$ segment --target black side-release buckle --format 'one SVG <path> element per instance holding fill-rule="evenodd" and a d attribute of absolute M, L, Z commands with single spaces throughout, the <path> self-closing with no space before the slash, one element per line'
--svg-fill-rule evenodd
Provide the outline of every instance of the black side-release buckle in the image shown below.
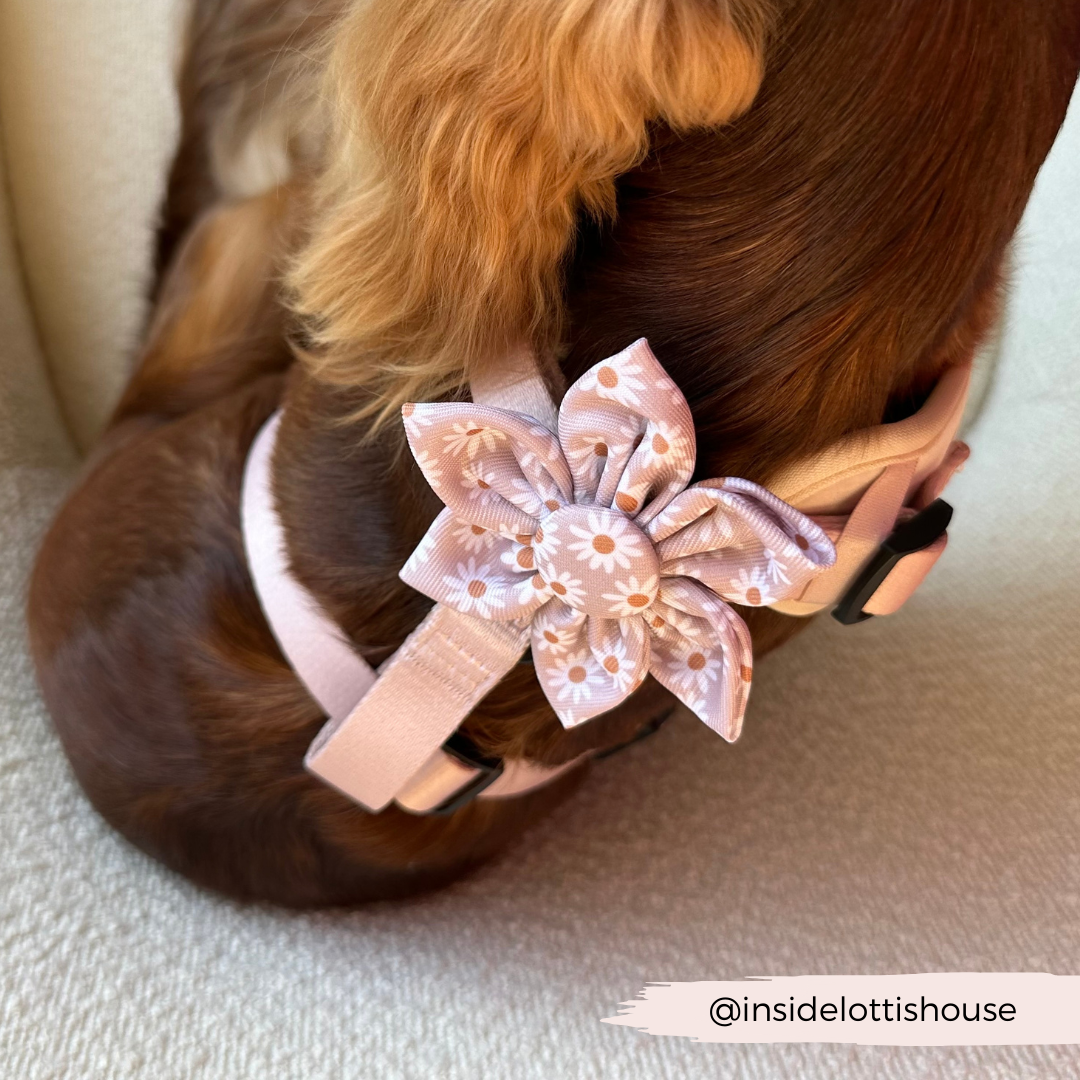
<path fill-rule="evenodd" d="M 478 775 L 429 813 L 440 815 L 450 815 L 470 802 L 497 779 L 504 771 L 504 759 L 484 756 L 471 739 L 459 730 L 454 732 L 442 745 L 442 750 L 469 767 L 480 771 Z"/>
<path fill-rule="evenodd" d="M 887 576 L 901 559 L 931 545 L 946 531 L 953 514 L 953 507 L 942 499 L 937 499 L 912 517 L 898 525 L 881 546 L 833 610 L 832 615 L 840 624 L 851 625 L 874 617 L 862 609 Z"/>

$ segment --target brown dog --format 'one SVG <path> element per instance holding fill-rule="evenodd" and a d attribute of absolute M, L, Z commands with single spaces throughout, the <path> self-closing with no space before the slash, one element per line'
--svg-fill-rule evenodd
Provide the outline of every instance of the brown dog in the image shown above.
<path fill-rule="evenodd" d="M 945 368 L 969 357 L 996 313 L 1007 246 L 1063 115 L 1080 65 L 1080 11 L 1072 0 L 797 0 L 774 7 L 757 0 L 286 0 L 201 0 L 184 75 L 185 124 L 162 229 L 162 280 L 143 358 L 108 433 L 44 542 L 30 591 L 32 642 L 42 687 L 77 775 L 100 812 L 136 844 L 196 881 L 238 896 L 298 905 L 352 902 L 435 886 L 491 854 L 573 787 L 581 773 L 509 802 L 474 802 L 448 817 L 366 813 L 303 771 L 303 753 L 325 720 L 279 653 L 253 592 L 242 550 L 237 509 L 243 464 L 256 430 L 280 402 L 287 404 L 274 480 L 294 571 L 372 664 L 392 654 L 430 605 L 396 575 L 440 507 L 388 419 L 404 400 L 454 394 L 521 337 L 559 361 L 566 380 L 644 334 L 688 398 L 698 428 L 700 476 L 735 475 L 766 483 L 777 469 L 850 431 L 909 413 Z M 625 740 L 669 705 L 668 694 L 650 679 L 619 709 L 564 732 L 524 665 L 481 702 L 464 729 L 486 754 L 554 763 Z M 792 636 L 801 622 L 763 609 L 748 614 L 758 654 Z"/>

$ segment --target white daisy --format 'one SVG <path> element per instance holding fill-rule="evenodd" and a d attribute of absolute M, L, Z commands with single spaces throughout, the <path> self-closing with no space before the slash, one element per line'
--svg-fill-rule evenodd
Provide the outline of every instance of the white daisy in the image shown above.
<path fill-rule="evenodd" d="M 689 412 L 685 396 L 675 382 L 667 378 L 658 378 L 655 383 L 656 389 L 667 393 L 671 402 L 678 408 Z"/>
<path fill-rule="evenodd" d="M 572 462 L 571 467 L 574 477 L 574 502 L 579 505 L 595 503 L 595 496 L 604 475 L 608 459 L 606 455 L 597 457 L 590 450 L 588 455 L 582 455 L 579 459 Z"/>
<path fill-rule="evenodd" d="M 582 619 L 578 619 L 572 624 L 568 625 L 563 622 L 547 618 L 538 617 L 535 622 L 532 642 L 534 648 L 542 652 L 549 652 L 554 656 L 561 656 L 577 641 Z"/>
<path fill-rule="evenodd" d="M 576 434 L 570 439 L 566 454 L 568 461 L 577 464 L 584 464 L 599 469 L 603 469 L 609 455 L 609 444 L 605 437 L 598 433 L 594 434 Z"/>
<path fill-rule="evenodd" d="M 636 377 L 644 373 L 644 369 L 640 364 L 625 359 L 603 363 L 597 370 L 595 377 L 594 390 L 601 397 L 617 401 L 623 404 L 637 406 L 642 403 L 637 391 L 646 390 L 646 383 Z"/>
<path fill-rule="evenodd" d="M 495 544 L 496 534 L 478 525 L 462 523 L 452 534 L 455 541 L 467 553 L 477 553 L 489 550 Z"/>
<path fill-rule="evenodd" d="M 602 593 L 602 599 L 610 601 L 609 614 L 616 618 L 626 618 L 639 615 L 650 606 L 655 596 L 658 582 L 656 575 L 641 582 L 635 575 L 631 575 L 626 582 L 619 580 L 615 582 L 615 591 L 611 593 Z"/>
<path fill-rule="evenodd" d="M 498 442 L 505 441 L 507 437 L 505 432 L 473 422 L 455 423 L 451 433 L 443 436 L 445 444 L 443 454 L 454 453 L 464 451 L 470 460 L 474 458 L 480 449 L 493 450 Z"/>
<path fill-rule="evenodd" d="M 555 594 L 540 573 L 535 573 L 522 579 L 521 584 L 517 587 L 518 601 L 523 604 L 529 604 L 538 597 L 546 600 Z"/>
<path fill-rule="evenodd" d="M 627 476 L 625 472 L 620 482 L 620 487 L 614 497 L 614 506 L 625 514 L 634 514 L 641 508 L 648 493 L 648 486 L 639 483 L 635 484 L 626 484 Z"/>
<path fill-rule="evenodd" d="M 644 553 L 645 538 L 639 530 L 631 526 L 628 520 L 622 516 L 610 515 L 602 516 L 589 512 L 586 527 L 569 524 L 569 532 L 578 539 L 568 544 L 567 550 L 576 553 L 579 560 L 588 560 L 589 569 L 596 570 L 601 568 L 608 573 L 614 572 L 616 565 L 624 569 L 629 568 L 633 559 L 640 558 Z"/>
<path fill-rule="evenodd" d="M 704 698 L 708 693 L 711 684 L 718 682 L 724 671 L 724 661 L 710 653 L 694 650 L 682 660 L 682 668 L 678 676 L 686 690 L 694 690 Z"/>
<path fill-rule="evenodd" d="M 731 582 L 726 590 L 720 593 L 724 598 L 746 606 L 760 606 L 770 604 L 778 598 L 773 592 L 765 572 L 759 567 L 755 567 L 749 574 L 745 568 L 740 568 L 738 579 Z"/>
<path fill-rule="evenodd" d="M 489 586 L 491 567 L 487 564 L 478 565 L 471 556 L 466 563 L 457 563 L 457 575 L 444 575 L 443 582 L 450 590 L 444 601 L 457 610 L 467 614 L 474 613 L 480 618 L 489 619 L 493 616 Z"/>
<path fill-rule="evenodd" d="M 722 679 L 725 668 L 722 654 L 716 655 L 708 647 L 700 648 L 688 643 L 688 647 L 679 649 L 675 655 L 668 655 L 662 662 L 668 686 L 696 713 L 707 705 L 710 689 Z"/>
<path fill-rule="evenodd" d="M 402 415 L 406 429 L 415 432 L 432 424 L 437 416 L 432 406 L 436 403 L 407 403 L 402 406 Z"/>
<path fill-rule="evenodd" d="M 673 466 L 686 463 L 692 454 L 689 440 L 681 428 L 663 421 L 650 424 L 639 450 L 644 464 L 652 466 Z"/>
<path fill-rule="evenodd" d="M 706 698 L 691 688 L 680 688 L 678 694 L 680 698 L 690 711 L 700 718 L 705 712 L 707 706 L 707 702 Z"/>
<path fill-rule="evenodd" d="M 736 535 L 736 520 L 723 503 L 712 503 L 710 508 L 701 513 L 691 524 L 695 526 L 703 542 L 707 542 L 713 548 L 720 548 L 728 546 L 734 542 Z"/>
<path fill-rule="evenodd" d="M 662 586 L 657 597 L 658 601 L 664 604 L 662 617 L 665 623 L 670 626 L 684 637 L 694 641 L 701 639 L 711 640 L 714 635 L 706 620 L 693 616 L 665 600 Z M 661 629 L 651 622 L 655 629 Z"/>
<path fill-rule="evenodd" d="M 475 462 L 463 468 L 459 484 L 468 491 L 468 499 L 473 500 L 482 496 L 484 492 L 491 489 L 494 481 L 493 474 L 483 462 Z"/>
<path fill-rule="evenodd" d="M 515 539 L 519 534 L 516 528 L 507 523 L 509 522 L 501 521 L 492 531 L 508 539 Z"/>
<path fill-rule="evenodd" d="M 535 558 L 531 545 L 514 542 L 500 554 L 500 560 L 507 568 L 516 573 L 535 573 Z"/>
<path fill-rule="evenodd" d="M 763 551 L 763 555 L 766 561 L 766 574 L 775 583 L 791 584 L 790 578 L 786 574 L 787 564 L 779 560 L 775 553 L 771 549 L 765 548 Z"/>
<path fill-rule="evenodd" d="M 576 705 L 583 701 L 592 701 L 593 691 L 603 686 L 603 679 L 591 654 L 586 650 L 579 650 L 553 660 L 553 671 L 558 687 L 556 697 L 557 702 L 561 704 L 568 703 Z"/>
<path fill-rule="evenodd" d="M 641 679 L 635 675 L 635 664 L 628 659 L 625 640 L 620 637 L 611 646 L 601 661 L 600 665 L 606 676 L 619 691 L 626 692 L 633 688 Z"/>
<path fill-rule="evenodd" d="M 563 543 L 562 530 L 558 521 L 553 520 L 549 517 L 541 523 L 534 533 L 533 540 L 534 546 L 540 548 L 546 556 L 551 557 Z"/>
<path fill-rule="evenodd" d="M 565 604 L 576 609 L 583 603 L 585 595 L 582 580 L 573 577 L 568 571 L 563 571 L 557 575 L 550 577 L 547 582 L 548 588 Z"/>
<path fill-rule="evenodd" d="M 560 508 L 564 503 L 561 493 L 555 484 L 546 473 L 537 477 L 535 484 L 535 491 L 542 501 L 543 507 L 540 513 L 550 513 Z"/>

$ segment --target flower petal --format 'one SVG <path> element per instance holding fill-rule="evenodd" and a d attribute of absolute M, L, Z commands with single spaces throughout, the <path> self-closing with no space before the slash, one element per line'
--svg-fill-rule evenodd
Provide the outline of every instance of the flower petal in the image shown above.
<path fill-rule="evenodd" d="M 487 533 L 491 543 L 471 545 L 467 539 L 474 529 L 484 529 L 461 521 L 448 508 L 437 517 L 421 542 L 400 571 L 400 578 L 418 591 L 461 612 L 496 621 L 508 621 L 531 616 L 552 594 L 543 581 L 537 586 L 531 558 L 522 558 L 522 552 L 531 552 L 530 548 L 492 532 Z"/>
<path fill-rule="evenodd" d="M 835 563 L 835 548 L 819 525 L 761 486 L 742 479 L 728 478 L 695 485 L 677 496 L 644 530 L 657 546 L 662 576 L 686 576 L 696 578 L 724 599 L 740 603 L 755 605 L 774 602 L 799 593 L 810 578 Z"/>
<path fill-rule="evenodd" d="M 637 687 L 648 670 L 648 639 L 641 619 L 601 620 L 588 618 L 554 598 L 537 612 L 532 625 L 532 650 L 537 677 L 545 694 L 564 727 L 575 726 L 617 706 Z"/>
<path fill-rule="evenodd" d="M 465 403 L 408 404 L 402 409 L 409 445 L 429 484 L 460 520 L 499 532 L 504 536 L 531 535 L 543 515 L 572 501 L 573 480 L 555 435 L 532 418 L 504 409 Z"/>
<path fill-rule="evenodd" d="M 653 518 L 690 480 L 696 459 L 696 443 L 691 413 L 683 395 L 668 377 L 643 337 L 621 352 L 586 371 L 565 394 L 559 414 L 559 439 L 573 475 L 575 501 L 620 509 L 642 525 Z"/>
<path fill-rule="evenodd" d="M 698 583 L 684 578 L 663 579 L 660 597 L 647 615 L 651 639 L 650 673 L 711 728 L 728 741 L 734 741 L 740 733 L 752 676 L 752 647 L 749 632 L 744 622 L 733 610 Z"/>
<path fill-rule="evenodd" d="M 590 617 L 586 623 L 587 640 L 591 651 L 611 685 L 612 692 L 619 695 L 616 704 L 635 690 L 647 675 L 650 655 L 649 636 L 642 616 L 614 619 Z"/>
<path fill-rule="evenodd" d="M 539 657 L 550 654 L 554 657 L 560 657 L 574 651 L 579 651 L 586 643 L 584 632 L 585 614 L 570 608 L 557 598 L 546 603 L 535 613 L 532 624 L 532 648 L 534 663 L 539 668 Z"/>

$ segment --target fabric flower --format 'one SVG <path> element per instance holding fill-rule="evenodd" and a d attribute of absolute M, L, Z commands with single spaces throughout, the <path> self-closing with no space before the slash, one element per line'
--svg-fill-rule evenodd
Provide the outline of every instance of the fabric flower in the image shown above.
<path fill-rule="evenodd" d="M 518 412 L 469 403 L 408 404 L 402 411 L 410 447 L 428 482 L 446 505 L 400 573 L 403 580 L 432 599 L 479 618 L 529 624 L 537 678 L 564 726 L 577 725 L 620 704 L 650 673 L 712 728 L 731 741 L 739 735 L 753 671 L 749 629 L 730 605 L 764 606 L 800 593 L 810 577 L 835 563 L 834 546 L 818 525 L 759 485 L 737 478 L 712 479 L 687 487 L 695 466 L 696 444 L 692 418 L 685 400 L 642 339 L 589 370 L 565 393 L 555 433 Z"/>

